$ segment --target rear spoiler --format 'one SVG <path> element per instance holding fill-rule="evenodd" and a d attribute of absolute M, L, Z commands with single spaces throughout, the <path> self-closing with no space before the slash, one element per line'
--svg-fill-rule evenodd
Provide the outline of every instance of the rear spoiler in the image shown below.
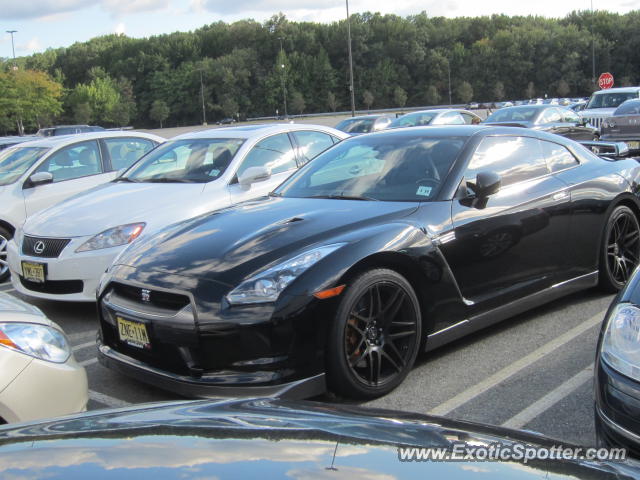
<path fill-rule="evenodd" d="M 590 149 L 594 153 L 600 156 L 611 158 L 625 158 L 630 156 L 630 150 L 628 146 L 625 142 L 613 142 L 591 141 L 580 141 L 579 143 Z"/>

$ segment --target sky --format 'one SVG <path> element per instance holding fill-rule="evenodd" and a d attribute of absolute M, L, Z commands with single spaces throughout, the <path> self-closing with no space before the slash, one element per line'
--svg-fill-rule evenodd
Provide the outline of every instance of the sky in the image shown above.
<path fill-rule="evenodd" d="M 346 15 L 345 1 L 339 0 L 239 0 L 0 0 L 0 57 L 12 57 L 11 36 L 4 31 L 17 30 L 14 39 L 16 56 L 23 56 L 53 48 L 66 46 L 105 34 L 118 33 L 137 38 L 177 31 L 190 31 L 217 21 L 231 22 L 250 18 L 262 22 L 281 11 L 290 20 L 303 21 L 330 22 L 343 19 Z M 589 10 L 592 0 L 538 0 L 534 2 L 506 0 L 349 0 L 350 13 L 371 12 L 391 13 L 404 16 L 426 12 L 430 16 L 461 17 L 497 14 L 516 15 L 539 15 L 549 17 L 562 17 L 574 10 Z M 593 0 L 594 9 L 622 13 L 640 8 L 639 0 Z"/>

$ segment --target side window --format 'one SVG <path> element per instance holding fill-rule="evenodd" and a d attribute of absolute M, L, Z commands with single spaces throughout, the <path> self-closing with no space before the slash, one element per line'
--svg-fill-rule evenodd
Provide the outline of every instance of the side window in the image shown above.
<path fill-rule="evenodd" d="M 543 152 L 546 158 L 549 170 L 552 172 L 557 172 L 580 164 L 570 151 L 563 146 L 558 144 L 546 141 L 541 141 Z"/>
<path fill-rule="evenodd" d="M 485 137 L 476 150 L 465 172 L 465 179 L 474 180 L 477 174 L 482 171 L 493 171 L 502 177 L 501 186 L 507 186 L 519 182 L 529 180 L 549 173 L 539 140 L 528 137 L 503 137 Z"/>
<path fill-rule="evenodd" d="M 445 125 L 462 125 L 466 123 L 462 116 L 457 112 L 450 112 L 445 114 L 444 114 L 433 121 L 433 124 Z"/>
<path fill-rule="evenodd" d="M 104 139 L 111 161 L 111 166 L 113 170 L 118 170 L 129 167 L 147 152 L 154 148 L 154 143 L 149 140 L 134 138 L 110 138 Z"/>
<path fill-rule="evenodd" d="M 481 120 L 479 119 L 475 116 L 464 112 L 459 112 L 462 117 L 465 123 L 466 124 L 470 125 L 474 125 L 479 124 Z"/>
<path fill-rule="evenodd" d="M 540 117 L 537 123 L 540 124 L 553 123 L 557 123 L 562 121 L 562 117 L 559 111 L 555 108 L 551 108 L 544 111 Z"/>
<path fill-rule="evenodd" d="M 96 141 L 87 141 L 65 147 L 52 155 L 38 167 L 37 172 L 48 172 L 52 173 L 54 183 L 102 173 L 101 159 L 97 143 Z"/>
<path fill-rule="evenodd" d="M 259 166 L 263 166 L 269 168 L 272 174 L 280 173 L 297 168 L 294 152 L 288 135 L 285 133 L 271 136 L 257 143 L 247 154 L 237 171 L 237 175 L 241 175 L 247 168 Z"/>
<path fill-rule="evenodd" d="M 311 131 L 294 131 L 292 134 L 298 146 L 299 159 L 302 166 L 319 154 L 333 145 L 332 139 L 330 135 L 321 132 Z"/>

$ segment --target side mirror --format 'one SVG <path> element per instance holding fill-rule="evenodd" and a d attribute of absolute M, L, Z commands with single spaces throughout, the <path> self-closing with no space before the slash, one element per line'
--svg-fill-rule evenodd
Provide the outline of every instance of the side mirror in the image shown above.
<path fill-rule="evenodd" d="M 467 181 L 467 187 L 473 191 L 477 199 L 481 199 L 485 198 L 499 191 L 501 184 L 501 177 L 497 173 L 491 172 L 478 172 L 475 182 Z"/>
<path fill-rule="evenodd" d="M 248 167 L 242 174 L 238 176 L 238 183 L 243 187 L 249 187 L 253 183 L 268 180 L 271 176 L 271 170 L 263 166 Z"/>
<path fill-rule="evenodd" d="M 48 172 L 38 172 L 30 176 L 27 182 L 25 182 L 24 188 L 30 188 L 35 187 L 41 185 L 52 183 L 54 178 L 52 173 Z"/>

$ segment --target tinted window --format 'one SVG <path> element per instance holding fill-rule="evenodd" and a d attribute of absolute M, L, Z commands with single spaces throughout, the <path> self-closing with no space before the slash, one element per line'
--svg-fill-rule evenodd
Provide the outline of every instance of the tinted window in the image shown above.
<path fill-rule="evenodd" d="M 614 113 L 614 115 L 636 115 L 640 114 L 640 100 L 630 100 L 625 102 L 618 107 Z"/>
<path fill-rule="evenodd" d="M 580 121 L 580 117 L 574 111 L 567 108 L 563 108 L 558 110 L 561 112 L 562 118 L 562 122 L 569 123 L 579 123 Z"/>
<path fill-rule="evenodd" d="M 57 182 L 74 179 L 97 174 L 102 173 L 101 159 L 99 149 L 96 141 L 87 141 L 68 146 L 54 153 L 37 168 L 37 172 L 50 172 L 53 176 L 53 181 Z"/>
<path fill-rule="evenodd" d="M 480 123 L 480 119 L 474 115 L 468 113 L 462 112 L 460 112 L 460 114 L 464 120 L 465 124 L 476 124 Z"/>
<path fill-rule="evenodd" d="M 502 178 L 501 185 L 505 186 L 538 177 L 548 173 L 547 165 L 538 140 L 530 137 L 485 137 L 477 148 L 470 162 L 465 175 L 466 180 L 474 180 L 478 172 L 487 171 L 498 173 Z"/>
<path fill-rule="evenodd" d="M 111 165 L 113 170 L 118 170 L 129 167 L 141 157 L 155 146 L 150 140 L 131 138 L 112 138 L 104 140 L 111 159 Z"/>
<path fill-rule="evenodd" d="M 369 118 L 365 119 L 348 119 L 343 121 L 336 125 L 336 129 L 343 131 L 347 133 L 368 133 L 372 131 L 374 126 L 375 120 L 374 118 Z"/>
<path fill-rule="evenodd" d="M 578 162 L 574 156 L 564 146 L 550 142 L 544 141 L 540 141 L 547 163 L 548 167 L 551 172 L 556 172 L 578 165 Z"/>
<path fill-rule="evenodd" d="M 306 131 L 297 131 L 292 133 L 298 146 L 298 151 L 301 163 L 304 164 L 315 157 L 322 152 L 333 145 L 333 141 L 331 136 L 322 132 Z"/>
<path fill-rule="evenodd" d="M 267 138 L 259 142 L 251 149 L 238 169 L 237 174 L 241 175 L 247 168 L 259 166 L 263 166 L 269 168 L 272 174 L 281 173 L 296 168 L 295 155 L 289 138 L 287 134 L 278 134 Z"/>

